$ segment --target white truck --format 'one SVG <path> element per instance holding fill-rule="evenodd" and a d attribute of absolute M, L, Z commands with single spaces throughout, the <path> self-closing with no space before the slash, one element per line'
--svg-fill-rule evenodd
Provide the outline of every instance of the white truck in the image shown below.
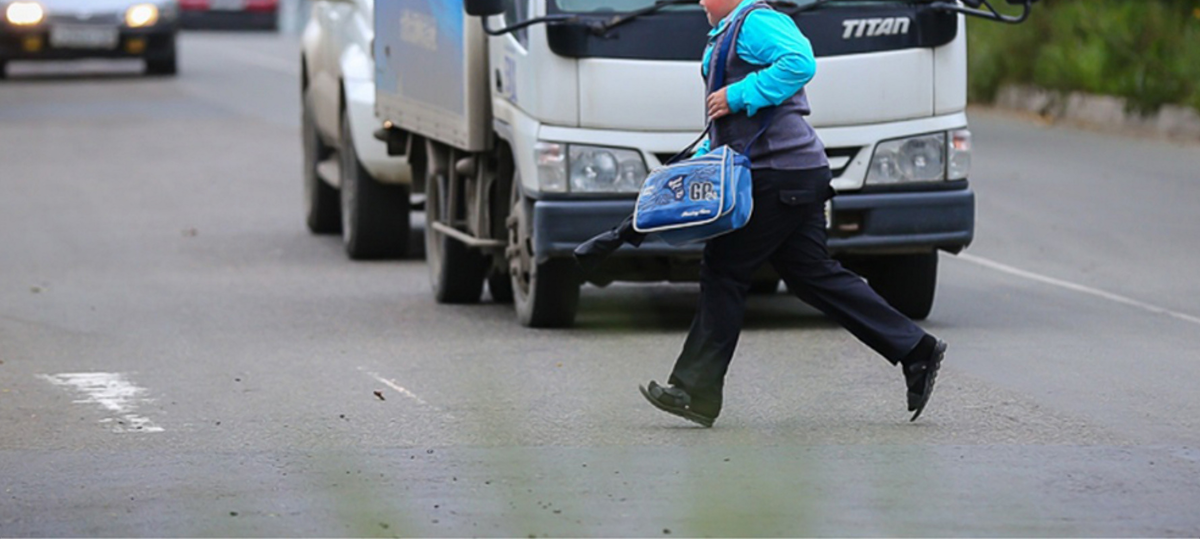
<path fill-rule="evenodd" d="M 621 248 L 594 274 L 582 276 L 571 255 L 577 244 L 619 223 L 630 213 L 645 174 L 693 141 L 705 123 L 699 60 L 710 26 L 695 0 L 465 0 L 376 0 L 375 65 L 376 111 L 389 152 L 410 164 L 414 189 L 426 195 L 426 254 L 436 300 L 451 303 L 480 301 L 485 281 L 495 301 L 513 301 L 521 324 L 540 328 L 573 325 L 584 278 L 601 287 L 613 281 L 695 280 L 702 246 L 672 247 L 651 237 L 638 248 Z M 818 61 L 817 76 L 808 87 L 812 123 L 826 145 L 837 193 L 828 210 L 830 249 L 843 263 L 859 272 L 891 304 L 914 319 L 924 319 L 933 307 L 939 251 L 957 253 L 971 243 L 974 227 L 974 194 L 969 185 L 971 141 L 966 114 L 967 92 L 966 14 L 1015 23 L 1028 17 L 1033 0 L 1006 0 L 1021 7 L 1018 15 L 1001 13 L 986 0 L 794 0 L 771 4 L 791 16 L 811 41 Z M 768 291 L 779 285 L 768 268 L 758 279 Z"/>

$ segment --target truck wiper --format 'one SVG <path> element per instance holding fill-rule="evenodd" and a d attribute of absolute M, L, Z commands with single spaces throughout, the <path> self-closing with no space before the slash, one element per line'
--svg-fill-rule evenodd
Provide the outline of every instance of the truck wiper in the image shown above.
<path fill-rule="evenodd" d="M 603 21 L 589 23 L 593 34 L 602 35 L 614 28 L 632 21 L 642 16 L 658 12 L 670 6 L 685 4 L 696 4 L 695 0 L 658 0 L 654 5 L 619 15 Z M 833 0 L 814 0 L 809 3 L 801 5 L 792 0 L 767 0 L 768 4 L 787 13 L 794 13 L 806 11 L 817 8 Z"/>
<path fill-rule="evenodd" d="M 593 22 L 589 25 L 593 34 L 598 35 L 602 35 L 614 28 L 646 15 L 658 12 L 670 6 L 686 4 L 695 4 L 697 0 L 657 0 L 654 5 L 612 17 L 606 20 Z"/>
<path fill-rule="evenodd" d="M 1015 16 L 1004 15 L 995 9 L 989 0 L 963 0 L 964 7 L 952 0 L 939 0 L 929 4 L 932 8 L 959 13 L 1010 24 L 1019 24 L 1028 18 L 1032 9 L 1032 4 L 1038 0 L 1007 0 L 1008 5 L 1023 5 L 1023 11 L 1021 15 Z M 986 6 L 986 10 L 980 8 Z"/>
<path fill-rule="evenodd" d="M 788 14 L 792 14 L 804 12 L 816 9 L 835 0 L 813 0 L 812 2 L 801 5 L 791 0 L 767 0 L 767 3 L 778 10 Z"/>
<path fill-rule="evenodd" d="M 509 26 L 497 29 L 491 28 L 488 22 L 489 17 L 485 16 L 481 17 L 482 25 L 486 34 L 493 36 L 497 36 L 516 31 L 540 23 L 552 24 L 571 23 L 580 22 L 580 18 L 576 15 L 550 15 L 548 16 L 526 20 Z"/>

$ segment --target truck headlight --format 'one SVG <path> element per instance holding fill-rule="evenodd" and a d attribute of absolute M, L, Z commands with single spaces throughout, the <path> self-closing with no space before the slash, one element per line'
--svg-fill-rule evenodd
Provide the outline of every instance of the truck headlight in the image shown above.
<path fill-rule="evenodd" d="M 5 10 L 5 16 L 8 22 L 17 26 L 29 26 L 39 24 L 44 19 L 45 15 L 44 10 L 40 4 L 36 2 L 23 2 L 19 1 L 9 4 Z"/>
<path fill-rule="evenodd" d="M 127 9 L 125 16 L 126 24 L 130 27 L 135 28 L 149 26 L 156 23 L 159 17 L 159 9 L 153 4 L 144 3 L 134 5 Z"/>
<path fill-rule="evenodd" d="M 602 193 L 638 193 L 647 174 L 647 168 L 641 154 L 635 150 L 585 145 L 540 142 L 535 145 L 535 157 L 538 165 L 539 185 L 543 192 Z"/>
<path fill-rule="evenodd" d="M 947 136 L 944 132 L 881 142 L 877 145 L 866 180 L 868 184 L 880 185 L 915 182 L 933 182 L 946 180 L 946 170 Z"/>

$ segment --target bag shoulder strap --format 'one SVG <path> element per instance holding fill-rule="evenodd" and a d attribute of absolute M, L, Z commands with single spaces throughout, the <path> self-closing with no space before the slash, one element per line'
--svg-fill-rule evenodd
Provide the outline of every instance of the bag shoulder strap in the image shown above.
<path fill-rule="evenodd" d="M 730 21 L 722 33 L 717 49 L 716 62 L 707 84 L 709 93 L 718 89 L 723 85 L 728 57 L 734 46 L 734 35 L 740 33 L 741 26 L 750 13 L 758 9 L 770 8 L 763 2 L 755 2 L 738 14 L 737 18 Z M 676 162 L 693 151 L 696 146 L 708 135 L 714 126 L 714 122 L 709 120 L 698 138 L 665 163 L 670 164 Z M 766 132 L 774 117 L 775 107 L 769 107 L 762 118 L 762 126 L 741 151 L 746 155 L 755 142 Z"/>

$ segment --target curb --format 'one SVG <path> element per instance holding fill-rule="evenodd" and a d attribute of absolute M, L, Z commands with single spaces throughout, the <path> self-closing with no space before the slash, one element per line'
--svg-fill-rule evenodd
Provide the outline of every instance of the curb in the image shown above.
<path fill-rule="evenodd" d="M 1064 93 L 1025 85 L 1009 85 L 1001 88 L 993 105 L 998 108 L 1032 113 L 1051 121 L 1081 125 L 1107 131 L 1133 132 L 1179 140 L 1200 141 L 1200 113 L 1189 107 L 1170 105 L 1163 106 L 1157 113 L 1148 116 L 1127 111 L 1125 99 L 1121 98 L 1076 92 Z"/>

